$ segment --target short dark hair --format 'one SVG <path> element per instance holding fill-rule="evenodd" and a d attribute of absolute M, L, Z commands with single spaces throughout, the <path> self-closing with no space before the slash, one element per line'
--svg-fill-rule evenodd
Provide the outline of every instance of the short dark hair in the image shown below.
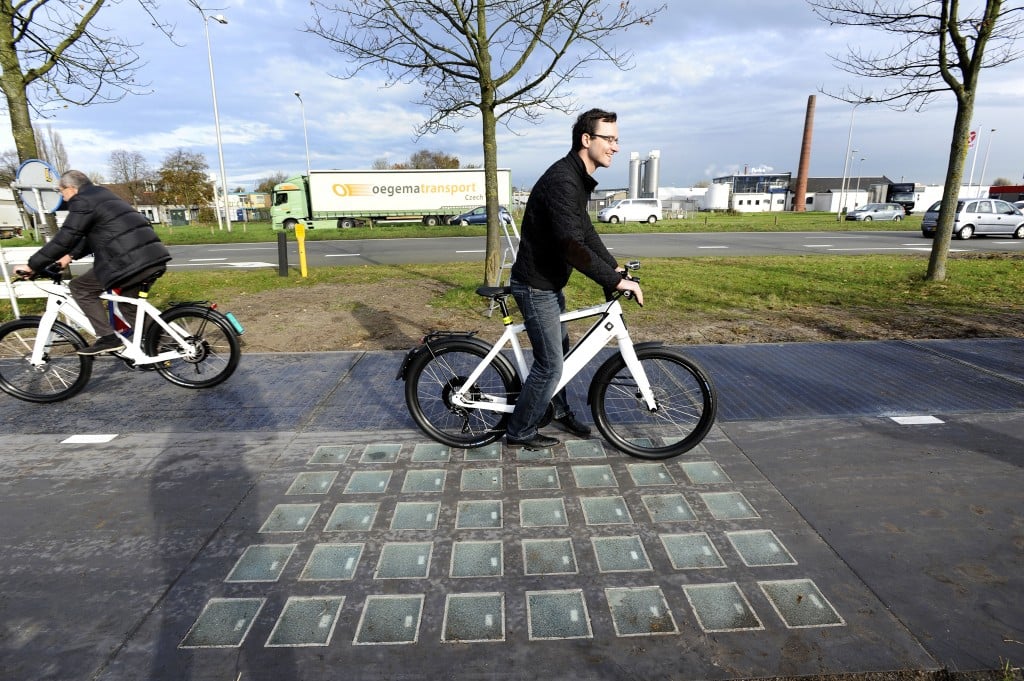
<path fill-rule="evenodd" d="M 612 123 L 617 122 L 617 114 L 595 108 L 579 114 L 572 130 L 572 151 L 579 151 L 582 147 L 582 135 L 585 134 L 593 135 L 596 131 L 597 123 L 602 121 Z"/>

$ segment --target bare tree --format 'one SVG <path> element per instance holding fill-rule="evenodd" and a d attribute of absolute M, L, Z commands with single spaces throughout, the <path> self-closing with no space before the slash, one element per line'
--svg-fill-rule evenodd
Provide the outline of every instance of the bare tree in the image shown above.
<path fill-rule="evenodd" d="M 154 181 L 154 174 L 145 158 L 140 152 L 120 149 L 111 152 L 108 162 L 110 172 L 111 182 L 123 185 L 130 197 L 130 201 L 134 204 L 138 204 L 141 196 Z"/>
<path fill-rule="evenodd" d="M 326 40 L 334 50 L 350 58 L 354 64 L 339 77 L 350 78 L 372 65 L 386 74 L 386 86 L 414 82 L 422 88 L 419 103 L 431 112 L 416 132 L 420 135 L 445 129 L 459 130 L 464 119 L 481 116 L 488 223 L 484 274 L 486 282 L 497 283 L 500 273 L 496 124 L 500 119 L 507 127 L 514 121 L 535 121 L 546 111 L 571 111 L 576 105 L 565 85 L 583 73 L 590 63 L 599 62 L 629 69 L 631 55 L 614 48 L 614 35 L 633 26 L 650 24 L 665 5 L 651 10 L 636 10 L 628 0 L 312 0 L 315 15 L 307 31 Z"/>
<path fill-rule="evenodd" d="M 8 149 L 0 154 L 0 185 L 5 187 L 14 182 L 20 163 L 16 149 Z"/>
<path fill-rule="evenodd" d="M 65 104 L 86 105 L 120 100 L 125 94 L 141 92 L 146 86 L 136 81 L 136 73 L 141 64 L 134 45 L 94 23 L 101 9 L 121 4 L 121 0 L 1 0 L 0 5 L 0 89 L 5 99 L 17 152 L 22 160 L 38 157 L 37 141 L 32 127 L 30 112 L 43 113 L 51 106 Z M 135 0 L 153 19 L 153 24 L 169 35 L 164 25 L 155 19 L 156 0 Z"/>
<path fill-rule="evenodd" d="M 38 158 L 47 162 L 60 173 L 70 169 L 68 157 L 59 132 L 55 131 L 51 125 L 47 125 L 44 131 L 34 127 L 33 133 L 37 141 Z"/>
<path fill-rule="evenodd" d="M 282 171 L 278 171 L 258 181 L 255 190 L 258 193 L 271 193 L 276 185 L 281 183 L 288 179 L 288 175 Z"/>
<path fill-rule="evenodd" d="M 1005 8 L 1003 0 L 986 0 L 975 10 L 961 14 L 960 0 L 807 0 L 814 13 L 832 25 L 867 27 L 894 35 L 897 43 L 893 49 L 877 53 L 851 47 L 849 55 L 832 57 L 840 69 L 857 76 L 884 80 L 888 83 L 880 95 L 850 89 L 834 97 L 852 103 L 871 101 L 886 104 L 898 110 L 921 109 L 945 92 L 952 92 L 956 100 L 956 112 L 938 225 L 925 279 L 942 282 L 946 275 L 946 265 L 957 200 L 968 150 L 970 128 L 981 71 L 1014 61 L 1022 55 L 1015 42 L 1024 31 L 1021 20 L 1024 9 L 1018 4 Z"/>

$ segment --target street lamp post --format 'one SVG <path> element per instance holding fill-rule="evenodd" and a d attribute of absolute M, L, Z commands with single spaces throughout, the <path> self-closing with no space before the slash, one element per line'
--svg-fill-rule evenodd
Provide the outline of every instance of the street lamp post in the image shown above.
<path fill-rule="evenodd" d="M 839 210 L 837 214 L 837 222 L 841 219 L 843 209 L 845 205 L 848 173 L 852 142 L 852 134 L 853 130 L 855 113 L 858 106 L 872 101 L 872 97 L 868 97 L 863 100 L 855 103 L 851 112 L 846 153 L 844 160 L 844 167 Z"/>
<path fill-rule="evenodd" d="M 231 220 L 228 203 L 228 188 L 223 153 L 222 140 L 216 89 L 211 45 L 208 27 L 209 19 L 225 26 L 229 21 L 222 15 L 207 16 L 200 7 L 199 11 L 203 18 L 204 30 L 207 44 L 211 86 L 215 124 L 215 131 L 221 179 L 224 216 L 227 231 L 231 231 Z"/>
<path fill-rule="evenodd" d="M 981 197 L 981 187 L 984 186 L 984 178 L 987 171 L 987 166 L 992 140 L 992 134 L 997 131 L 993 127 L 990 132 L 988 143 L 983 163 L 983 167 L 979 183 L 979 192 L 978 196 Z"/>
<path fill-rule="evenodd" d="M 308 136 L 305 113 L 304 112 L 304 104 L 299 91 L 295 91 L 294 94 L 297 98 L 300 104 L 300 108 L 303 125 L 306 158 L 307 180 L 308 181 L 310 177 L 310 160 Z"/>
<path fill-rule="evenodd" d="M 858 162 L 857 171 L 857 177 L 855 193 L 856 196 L 855 201 L 855 209 L 857 206 L 856 200 L 859 196 L 859 189 L 860 185 L 862 164 L 865 159 L 864 157 L 861 157 Z"/>

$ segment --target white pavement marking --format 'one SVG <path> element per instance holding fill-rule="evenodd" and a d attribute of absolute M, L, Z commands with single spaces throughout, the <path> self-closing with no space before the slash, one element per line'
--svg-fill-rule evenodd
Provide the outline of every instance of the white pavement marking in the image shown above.
<path fill-rule="evenodd" d="M 918 415 L 916 416 L 897 416 L 889 417 L 896 423 L 903 425 L 916 425 L 937 424 L 941 424 L 945 422 L 936 417 L 928 415 Z"/>
<path fill-rule="evenodd" d="M 83 434 L 81 435 L 74 435 L 67 438 L 60 443 L 64 444 L 97 444 L 110 442 L 118 436 L 117 434 Z"/>

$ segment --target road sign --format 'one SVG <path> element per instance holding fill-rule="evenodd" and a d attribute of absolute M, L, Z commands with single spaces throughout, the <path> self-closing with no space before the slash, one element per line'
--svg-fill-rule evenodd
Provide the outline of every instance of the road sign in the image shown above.
<path fill-rule="evenodd" d="M 59 174 L 49 163 L 38 159 L 30 159 L 21 164 L 17 172 L 14 188 L 19 190 L 21 199 L 27 210 L 36 213 L 54 213 L 62 203 L 63 199 L 58 188 Z"/>

